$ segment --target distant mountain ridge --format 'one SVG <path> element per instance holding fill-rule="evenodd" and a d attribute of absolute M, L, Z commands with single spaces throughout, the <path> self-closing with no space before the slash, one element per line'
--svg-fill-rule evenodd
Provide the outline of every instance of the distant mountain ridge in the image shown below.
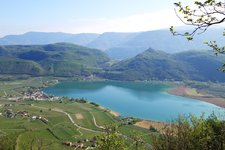
<path fill-rule="evenodd" d="M 100 34 L 90 33 L 73 34 L 63 33 L 52 33 L 34 32 L 30 32 L 20 35 L 11 35 L 0 38 L 0 45 L 25 45 L 50 44 L 60 42 L 66 42 L 75 44 L 80 45 L 91 48 L 99 49 L 106 52 L 110 58 L 115 59 L 125 59 L 133 57 L 138 54 L 144 51 L 150 47 L 154 49 L 160 50 L 168 53 L 172 53 L 181 52 L 189 50 L 205 50 L 210 48 L 202 43 L 212 40 L 216 40 L 222 47 L 225 42 L 225 38 L 222 36 L 223 28 L 213 28 L 202 34 L 194 36 L 196 37 L 191 41 L 186 41 L 185 37 L 179 36 L 173 36 L 167 29 L 161 30 L 150 31 L 142 32 L 126 33 L 112 32 L 108 32 Z M 182 29 L 178 31 L 186 31 L 188 30 Z"/>
<path fill-rule="evenodd" d="M 19 35 L 8 35 L 2 38 L 0 38 L 0 45 L 35 45 L 52 44 L 62 42 L 73 43 L 79 45 L 85 45 L 89 43 L 95 39 L 99 36 L 99 34 L 91 33 L 72 34 L 69 33 L 55 32 L 27 32 L 27 33 Z"/>

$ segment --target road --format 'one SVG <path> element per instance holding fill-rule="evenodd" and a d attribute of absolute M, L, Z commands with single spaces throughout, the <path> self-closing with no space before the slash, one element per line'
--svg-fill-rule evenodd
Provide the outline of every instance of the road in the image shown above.
<path fill-rule="evenodd" d="M 92 132 L 99 133 L 104 133 L 106 132 L 91 129 L 83 127 L 77 124 L 71 116 L 70 114 L 62 110 L 57 108 L 54 108 L 50 110 L 53 111 L 65 114 L 69 119 L 73 125 L 77 127 L 79 132 L 80 132 L 79 129 L 81 129 Z M 31 106 L 41 109 L 49 110 L 48 109 L 50 108 L 36 106 L 34 105 Z M 95 119 L 94 115 L 93 118 L 94 122 L 97 127 L 101 127 L 97 125 Z"/>

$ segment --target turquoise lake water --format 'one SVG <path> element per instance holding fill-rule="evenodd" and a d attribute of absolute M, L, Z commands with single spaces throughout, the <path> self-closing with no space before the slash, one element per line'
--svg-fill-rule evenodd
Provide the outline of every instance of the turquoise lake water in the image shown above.
<path fill-rule="evenodd" d="M 63 82 L 53 86 L 44 89 L 44 93 L 51 94 L 58 96 L 65 96 L 77 98 L 86 98 L 90 101 L 95 102 L 114 111 L 119 112 L 123 116 L 127 117 L 128 116 L 137 117 L 145 119 L 155 120 L 162 121 L 170 121 L 175 119 L 180 114 L 187 115 L 191 113 L 199 117 L 204 111 L 205 115 L 210 115 L 213 111 L 217 113 L 223 114 L 225 113 L 224 109 L 216 106 L 212 104 L 197 100 L 189 98 L 172 95 L 167 93 L 168 86 L 162 84 L 156 83 L 130 82 L 103 81 L 87 82 L 69 81 L 71 82 Z"/>

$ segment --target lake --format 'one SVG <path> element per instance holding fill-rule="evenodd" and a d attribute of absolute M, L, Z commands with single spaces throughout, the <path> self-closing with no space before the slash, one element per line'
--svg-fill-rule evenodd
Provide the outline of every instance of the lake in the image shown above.
<path fill-rule="evenodd" d="M 152 120 L 165 121 L 170 121 L 175 119 L 180 114 L 188 115 L 189 113 L 199 116 L 204 112 L 206 116 L 214 112 L 224 113 L 224 109 L 212 104 L 197 100 L 189 98 L 172 95 L 166 92 L 168 90 L 169 86 L 163 84 L 157 83 L 133 82 L 102 81 L 93 81 L 95 82 L 87 81 L 88 82 L 80 81 L 66 81 L 50 87 L 44 89 L 44 92 L 48 94 L 52 94 L 56 96 L 64 96 L 76 98 L 85 98 L 91 101 L 99 104 L 110 109 L 119 113 L 126 117 L 130 116 L 135 117 Z"/>

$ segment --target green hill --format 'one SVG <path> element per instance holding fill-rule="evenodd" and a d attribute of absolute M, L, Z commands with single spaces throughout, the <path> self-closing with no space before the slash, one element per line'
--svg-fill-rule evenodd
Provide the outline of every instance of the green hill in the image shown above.
<path fill-rule="evenodd" d="M 186 51 L 188 52 L 184 52 L 178 53 L 173 55 L 176 60 L 181 61 L 191 67 L 191 69 L 187 70 L 189 79 L 193 80 L 202 81 L 225 81 L 225 74 L 217 70 L 220 69 L 225 60 L 225 56 L 221 55 L 217 57 L 216 57 L 212 51 Z"/>
<path fill-rule="evenodd" d="M 38 45 L 22 45 L 0 46 L 0 74 L 26 74 L 34 76 L 46 76 L 50 75 L 54 76 L 73 77 L 88 76 L 93 74 L 103 78 L 115 80 L 173 80 L 178 81 L 185 80 L 208 81 L 218 82 L 225 81 L 225 75 L 218 71 L 225 59 L 223 56 L 215 57 L 212 51 L 190 51 L 173 54 L 166 53 L 166 52 L 149 49 L 142 53 L 132 58 L 115 63 L 110 66 L 109 65 L 110 60 L 103 51 L 92 49 L 72 44 L 64 43 L 56 43 L 58 44 Z"/>
<path fill-rule="evenodd" d="M 191 51 L 174 54 L 170 54 L 160 51 L 149 49 L 133 58 L 122 61 L 115 64 L 101 76 L 106 78 L 118 80 L 174 80 L 178 81 L 183 80 L 211 81 L 225 81 L 225 77 L 223 73 L 219 72 L 217 69 L 221 67 L 222 63 L 225 59 L 223 56 L 217 57 L 213 55 L 213 52 L 209 51 Z"/>
<path fill-rule="evenodd" d="M 21 74 L 42 75 L 68 76 L 89 75 L 90 73 L 97 72 L 101 71 L 101 69 L 110 59 L 102 52 L 98 50 L 84 47 L 72 44 L 64 43 L 56 43 L 58 44 L 40 45 L 24 45 L 2 46 L 0 48 L 0 57 L 3 59 L 0 59 L 0 73 L 3 74 L 5 73 L 10 74 Z"/>

